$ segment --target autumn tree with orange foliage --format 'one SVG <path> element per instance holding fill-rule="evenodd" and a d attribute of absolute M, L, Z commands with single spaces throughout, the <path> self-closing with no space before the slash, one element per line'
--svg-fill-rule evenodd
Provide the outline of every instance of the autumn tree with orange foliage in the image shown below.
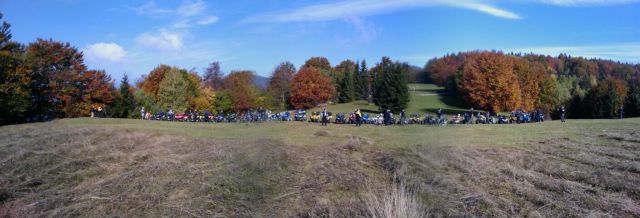
<path fill-rule="evenodd" d="M 546 79 L 547 76 L 543 65 L 539 63 L 535 62 L 531 62 L 521 58 L 511 58 L 513 62 L 513 70 L 517 77 L 519 84 L 521 101 L 520 108 L 526 111 L 531 111 L 535 109 L 539 101 L 540 91 L 541 87 L 540 84 L 542 80 Z"/>
<path fill-rule="evenodd" d="M 114 98 L 113 93 L 115 90 L 111 77 L 107 75 L 105 71 L 99 70 L 87 70 L 82 73 L 82 79 L 85 86 L 82 97 L 84 104 L 82 104 L 82 110 L 85 114 L 89 110 L 91 106 L 96 107 L 107 105 L 113 102 Z"/>
<path fill-rule="evenodd" d="M 333 95 L 336 87 L 331 82 L 331 78 L 321 73 L 320 70 L 314 67 L 302 67 L 293 78 L 291 84 L 291 94 L 290 103 L 296 108 L 311 108 L 316 106 L 321 103 L 327 102 Z"/>
<path fill-rule="evenodd" d="M 233 102 L 232 106 L 233 110 L 241 112 L 241 111 L 245 111 L 256 107 L 258 101 L 257 92 L 257 88 L 252 84 L 253 72 L 246 70 L 240 71 L 233 71 L 228 75 L 224 79 L 224 86 L 227 91 L 231 97 Z"/>
<path fill-rule="evenodd" d="M 328 59 L 325 57 L 312 57 L 307 60 L 306 60 L 304 65 L 301 67 L 312 67 L 316 68 L 320 71 L 324 73 L 328 73 L 330 72 L 332 68 L 330 63 Z"/>
<path fill-rule="evenodd" d="M 26 51 L 26 62 L 30 66 L 32 78 L 31 83 L 33 100 L 30 117 L 36 120 L 46 120 L 54 118 L 75 117 L 82 115 L 82 93 L 84 86 L 82 75 L 86 68 L 83 62 L 83 55 L 79 50 L 68 43 L 64 43 L 51 40 L 38 39 L 34 42 L 29 44 Z"/>
<path fill-rule="evenodd" d="M 457 87 L 466 101 L 476 107 L 496 112 L 512 110 L 520 106 L 521 102 L 519 82 L 517 77 L 513 70 L 513 65 L 509 58 L 499 53 L 484 51 L 467 57 L 456 76 Z"/>
<path fill-rule="evenodd" d="M 171 67 L 167 65 L 159 65 L 152 70 L 148 75 L 142 75 L 143 79 L 136 84 L 136 86 L 148 95 L 152 97 L 157 101 L 159 100 L 158 91 L 160 88 L 160 84 L 165 77 L 165 74 L 171 70 Z"/>
<path fill-rule="evenodd" d="M 432 59 L 426 64 L 425 69 L 431 80 L 436 84 L 444 87 L 449 90 L 455 90 L 456 86 L 454 77 L 458 69 L 463 63 L 466 55 L 461 53 L 457 55 L 450 54 L 445 56 L 441 58 Z"/>

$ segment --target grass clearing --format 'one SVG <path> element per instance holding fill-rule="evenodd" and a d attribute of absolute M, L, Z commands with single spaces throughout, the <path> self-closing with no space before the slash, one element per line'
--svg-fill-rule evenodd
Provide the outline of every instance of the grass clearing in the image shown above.
<path fill-rule="evenodd" d="M 408 85 L 410 96 L 410 102 L 406 111 L 409 114 L 416 113 L 422 115 L 426 113 L 435 114 L 438 109 L 442 108 L 447 114 L 462 113 L 468 109 L 462 101 L 452 93 L 447 93 L 444 88 L 433 84 L 426 84 L 414 83 Z M 352 102 L 340 104 L 326 105 L 327 111 L 347 113 L 351 113 L 357 108 L 366 113 L 380 113 L 376 105 L 370 104 L 364 100 L 360 100 Z M 321 111 L 323 107 L 319 107 L 309 110 L 311 111 Z"/>
<path fill-rule="evenodd" d="M 385 206 L 393 203 L 419 209 L 403 211 L 434 216 L 603 216 L 626 217 L 640 216 L 640 136 L 640 119 L 610 120 L 570 120 L 566 123 L 554 122 L 521 125 L 397 126 L 388 127 L 372 126 L 331 125 L 327 127 L 302 122 L 277 122 L 261 124 L 217 124 L 164 122 L 120 119 L 97 119 L 81 118 L 0 127 L 0 216 L 18 217 L 47 216 L 152 216 L 186 216 L 201 217 L 224 216 L 262 217 L 321 216 L 364 217 L 386 213 Z"/>

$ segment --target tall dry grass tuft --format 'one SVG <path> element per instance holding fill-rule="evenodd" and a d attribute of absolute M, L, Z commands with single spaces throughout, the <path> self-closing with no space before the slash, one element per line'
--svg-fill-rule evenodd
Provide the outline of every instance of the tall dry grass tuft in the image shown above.
<path fill-rule="evenodd" d="M 376 192 L 374 188 L 370 185 L 365 195 L 365 199 L 364 200 L 371 217 L 376 218 L 420 218 L 428 216 L 428 208 L 417 199 L 415 190 L 407 187 L 404 183 L 393 185 L 388 185 L 384 187 L 380 191 Z"/>

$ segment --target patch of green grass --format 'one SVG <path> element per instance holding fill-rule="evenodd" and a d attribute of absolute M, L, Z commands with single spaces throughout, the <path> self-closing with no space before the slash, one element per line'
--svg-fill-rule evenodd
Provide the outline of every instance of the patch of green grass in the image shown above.
<path fill-rule="evenodd" d="M 165 133 L 198 138 L 212 138 L 228 140 L 249 140 L 268 139 L 281 140 L 288 144 L 311 145 L 325 144 L 338 141 L 341 137 L 352 136 L 365 137 L 374 140 L 374 145 L 386 147 L 405 147 L 415 145 L 475 145 L 488 146 L 492 145 L 513 146 L 527 145 L 528 140 L 566 137 L 577 138 L 585 132 L 597 132 L 606 129 L 633 129 L 640 125 L 640 118 L 635 118 L 620 120 L 569 120 L 566 124 L 558 121 L 549 121 L 542 123 L 494 125 L 459 125 L 437 126 L 413 125 L 383 127 L 385 126 L 366 125 L 359 127 L 343 124 L 331 124 L 325 128 L 318 123 L 296 122 L 274 122 L 259 124 L 218 123 L 191 123 L 121 119 L 102 119 L 78 118 L 53 121 L 60 124 L 116 127 L 125 129 L 151 131 L 159 133 Z M 330 132 L 328 137 L 314 136 L 315 133 L 322 130 Z"/>
<path fill-rule="evenodd" d="M 318 107 L 308 110 L 308 112 L 317 111 L 323 111 L 321 110 L 326 107 L 327 111 L 330 111 L 334 113 L 347 113 L 345 114 L 351 113 L 355 111 L 355 109 L 361 109 L 362 112 L 367 113 L 378 113 L 378 108 L 377 106 L 373 104 L 369 104 L 366 100 L 359 100 L 351 102 L 347 103 L 337 104 L 328 105 L 324 107 Z"/>
<path fill-rule="evenodd" d="M 441 108 L 448 114 L 461 113 L 468 109 L 463 101 L 457 97 L 454 93 L 448 93 L 441 87 L 434 84 L 413 83 L 408 85 L 410 96 L 410 101 L 406 112 L 409 114 L 416 113 L 422 115 L 426 113 L 435 114 L 438 109 Z M 380 113 L 377 106 L 373 104 L 368 104 L 368 102 L 364 100 L 360 100 L 341 104 L 335 104 L 326 106 L 327 111 L 347 113 L 351 113 L 356 109 L 360 109 L 366 113 Z M 309 110 L 311 111 L 321 111 L 323 107 L 319 107 Z"/>

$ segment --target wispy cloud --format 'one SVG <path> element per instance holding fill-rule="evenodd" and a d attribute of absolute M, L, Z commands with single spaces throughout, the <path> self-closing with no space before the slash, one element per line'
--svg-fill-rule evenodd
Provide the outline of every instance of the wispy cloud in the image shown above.
<path fill-rule="evenodd" d="M 216 16 L 207 16 L 202 18 L 197 21 L 196 20 L 196 24 L 201 25 L 206 25 L 215 23 L 220 19 Z"/>
<path fill-rule="evenodd" d="M 165 8 L 162 8 L 157 5 L 155 1 L 152 0 L 144 4 L 137 7 L 131 8 L 132 10 L 136 12 L 140 15 L 152 15 L 169 14 L 173 12 L 173 10 Z"/>
<path fill-rule="evenodd" d="M 192 27 L 198 25 L 207 25 L 215 23 L 220 19 L 218 17 L 206 13 L 207 5 L 203 0 L 185 0 L 176 8 L 164 8 L 158 5 L 155 1 L 152 0 L 140 6 L 132 8 L 137 14 L 142 15 L 156 17 L 156 18 L 161 17 L 172 19 L 170 28 L 183 29 Z"/>
<path fill-rule="evenodd" d="M 368 43 L 375 39 L 382 31 L 382 30 L 373 23 L 359 17 L 351 17 L 344 20 L 354 31 L 350 33 L 346 32 L 335 32 L 334 38 L 341 46 L 346 47 L 352 47 L 357 44 Z"/>
<path fill-rule="evenodd" d="M 547 4 L 550 4 L 562 6 L 594 6 L 611 5 L 622 4 L 635 3 L 640 2 L 640 0 L 534 0 L 534 1 Z"/>
<path fill-rule="evenodd" d="M 363 42 L 368 42 L 375 38 L 379 33 L 381 31 L 374 24 L 358 17 L 352 17 L 347 19 L 347 22 L 353 26 L 356 31 L 357 35 L 357 40 Z"/>
<path fill-rule="evenodd" d="M 288 22 L 321 21 L 344 19 L 351 17 L 362 17 L 381 14 L 418 7 L 445 6 L 463 8 L 477 11 L 498 17 L 510 19 L 520 19 L 521 17 L 515 13 L 491 5 L 477 0 L 397 0 L 393 1 L 385 0 L 355 0 L 351 1 L 342 1 L 331 3 L 319 4 L 311 5 L 287 11 L 281 11 L 259 14 L 245 19 L 241 22 L 250 23 L 262 23 L 269 22 L 273 23 Z"/>
<path fill-rule="evenodd" d="M 186 18 L 184 18 L 175 20 L 171 26 L 172 28 L 181 29 L 190 28 L 197 25 L 202 25 L 200 26 L 209 25 L 215 23 L 219 20 L 219 18 L 215 16 L 206 16 L 198 19 Z"/>
<path fill-rule="evenodd" d="M 573 46 L 525 47 L 526 48 L 505 49 L 509 51 L 527 53 L 534 53 L 555 56 L 562 53 L 577 56 L 581 56 L 591 58 L 596 58 L 609 59 L 627 62 L 640 63 L 640 42 L 633 42 L 631 43 L 621 43 L 613 44 L 595 45 Z"/>
<path fill-rule="evenodd" d="M 180 16 L 187 17 L 189 17 L 199 15 L 203 13 L 207 6 L 206 5 L 202 0 L 197 0 L 195 1 L 186 1 L 181 4 L 176 10 L 176 14 Z"/>

